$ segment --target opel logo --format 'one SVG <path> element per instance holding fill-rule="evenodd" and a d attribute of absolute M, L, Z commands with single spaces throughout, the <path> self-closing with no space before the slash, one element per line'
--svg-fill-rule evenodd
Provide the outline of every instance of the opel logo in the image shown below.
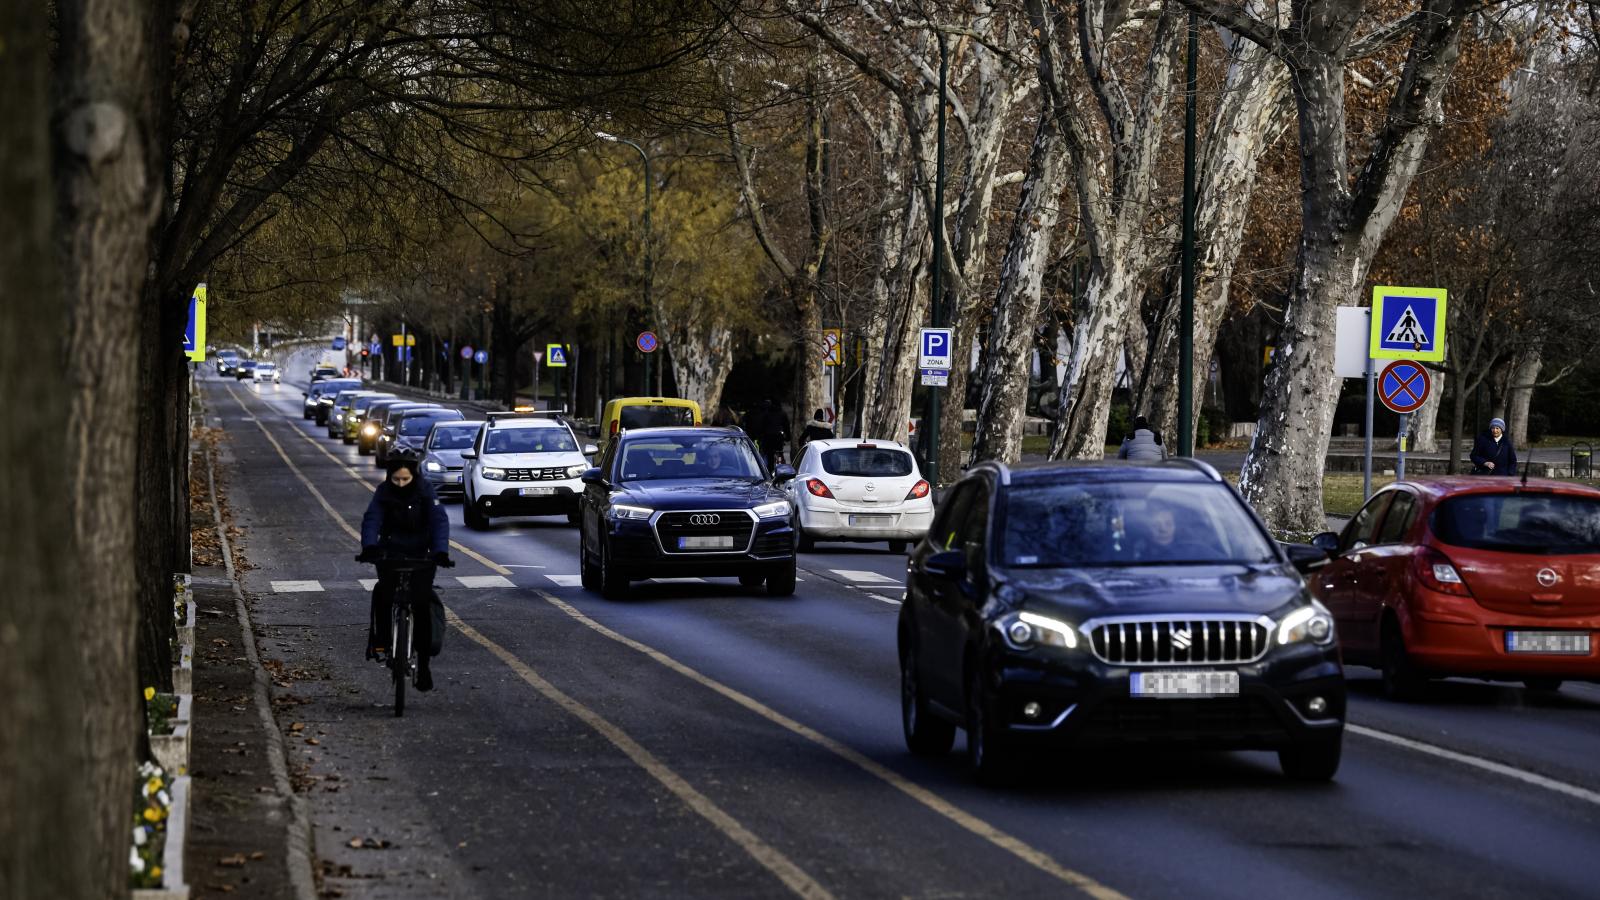
<path fill-rule="evenodd" d="M 1179 650 L 1188 650 L 1192 643 L 1192 632 L 1188 629 L 1178 629 L 1173 632 L 1172 637 L 1172 641 L 1175 648 Z"/>
<path fill-rule="evenodd" d="M 720 515 L 714 514 L 703 513 L 701 514 L 694 514 L 689 517 L 690 524 L 694 525 L 705 526 L 716 525 L 720 523 Z"/>
<path fill-rule="evenodd" d="M 1541 586 L 1548 587 L 1554 586 L 1559 580 L 1559 576 L 1557 572 L 1551 568 L 1543 568 L 1537 573 L 1536 577 L 1538 582 Z"/>
<path fill-rule="evenodd" d="M 875 491 L 875 484 L 870 482 L 865 484 L 865 490 L 869 492 Z"/>

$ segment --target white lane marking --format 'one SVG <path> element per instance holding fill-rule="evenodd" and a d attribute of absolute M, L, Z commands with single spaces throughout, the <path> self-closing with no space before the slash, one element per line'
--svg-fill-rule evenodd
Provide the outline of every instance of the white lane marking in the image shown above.
<path fill-rule="evenodd" d="M 322 584 L 316 580 L 275 580 L 270 583 L 275 593 L 324 592 Z"/>
<path fill-rule="evenodd" d="M 501 564 L 506 568 L 511 568 L 515 569 L 519 568 L 534 569 L 545 569 L 547 566 L 522 564 Z"/>
<path fill-rule="evenodd" d="M 1485 771 L 1548 790 L 1595 805 L 1600 806 L 1600 792 L 1594 791 L 1523 770 L 1501 763 L 1367 727 L 1347 723 L 1346 730 L 1352 733 Z"/>
<path fill-rule="evenodd" d="M 894 584 L 899 583 L 894 579 L 875 572 L 862 570 L 847 570 L 831 569 L 832 573 L 850 582 L 876 584 Z"/>
<path fill-rule="evenodd" d="M 702 584 L 706 583 L 704 578 L 694 577 L 679 577 L 677 578 L 653 578 L 649 580 L 656 584 Z"/>
<path fill-rule="evenodd" d="M 465 588 L 510 588 L 515 587 L 513 582 L 501 575 L 488 575 L 484 576 L 455 576 L 456 580 Z"/>
<path fill-rule="evenodd" d="M 893 605 L 900 606 L 903 602 L 871 592 L 863 592 L 869 597 L 876 600 Z"/>
<path fill-rule="evenodd" d="M 378 579 L 360 579 L 360 583 L 363 589 L 369 592 L 375 590 Z"/>
<path fill-rule="evenodd" d="M 557 585 L 563 587 L 576 587 L 581 586 L 581 575 L 552 575 L 548 574 L 544 576 Z"/>

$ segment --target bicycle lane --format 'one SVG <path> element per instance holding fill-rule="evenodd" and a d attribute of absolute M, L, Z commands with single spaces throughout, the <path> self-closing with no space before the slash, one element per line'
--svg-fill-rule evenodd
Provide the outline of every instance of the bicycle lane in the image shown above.
<path fill-rule="evenodd" d="M 998 889 L 1061 892 L 1064 886 L 1075 886 L 1096 897 L 1121 896 L 986 823 L 914 788 L 911 796 L 864 769 L 837 745 L 823 747 L 710 691 L 663 686 L 655 664 L 583 627 L 532 592 L 520 591 L 505 605 L 491 611 L 475 605 L 492 592 L 448 599 L 475 638 L 491 632 L 497 655 L 515 670 L 522 660 L 536 660 L 541 673 L 617 721 L 678 770 L 693 775 L 703 791 L 778 845 L 827 872 L 827 887 L 867 894 L 916 894 L 966 890 L 977 893 Z M 845 594 L 843 588 L 827 584 L 828 603 L 850 603 L 879 615 L 890 611 Z M 981 838 L 963 857 L 949 853 L 953 843 L 976 836 Z M 553 612 L 568 628 L 553 628 L 544 620 Z M 459 539 L 477 545 L 485 535 L 458 534 Z M 448 678 L 448 665 L 435 667 L 436 680 Z M 310 447 L 306 456 L 327 456 L 320 447 Z M 348 471 L 334 485 L 353 481 Z M 1030 865 L 1016 867 L 1019 856 Z"/>
<path fill-rule="evenodd" d="M 248 405 L 248 397 L 207 384 L 212 404 L 233 439 L 227 467 L 248 555 L 259 568 L 246 575 L 263 658 L 276 679 L 278 723 L 289 732 L 292 774 L 312 804 L 315 848 L 325 883 L 349 896 L 503 896 L 519 894 L 630 896 L 680 890 L 695 894 L 826 896 L 798 868 L 704 798 L 588 707 L 549 685 L 530 692 L 529 669 L 511 669 L 493 652 L 453 631 L 435 670 L 439 691 L 409 696 L 407 718 L 392 717 L 392 690 L 385 671 L 361 660 L 369 594 L 356 579 L 354 529 L 371 496 L 369 490 L 325 460 L 321 485 L 309 479 L 321 455 L 313 448 L 294 451 L 271 409 Z M 476 618 L 513 602 L 507 590 L 452 591 L 448 574 L 439 581 L 447 602 Z"/>

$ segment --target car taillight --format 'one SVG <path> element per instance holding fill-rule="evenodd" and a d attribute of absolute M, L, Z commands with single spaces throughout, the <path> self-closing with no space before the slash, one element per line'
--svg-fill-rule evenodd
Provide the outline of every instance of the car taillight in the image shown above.
<path fill-rule="evenodd" d="M 808 492 L 814 496 L 832 499 L 833 495 L 827 485 L 820 480 L 815 478 L 807 480 L 806 485 Z"/>
<path fill-rule="evenodd" d="M 919 499 L 927 496 L 930 489 L 929 483 L 925 480 L 919 480 L 906 496 L 905 500 Z"/>
<path fill-rule="evenodd" d="M 610 424 L 609 432 L 612 437 L 614 437 L 618 434 L 619 428 L 619 421 L 613 420 Z"/>
<path fill-rule="evenodd" d="M 1450 560 L 1441 553 L 1425 546 L 1416 553 L 1414 565 L 1417 577 L 1424 586 L 1436 592 L 1465 597 L 1472 597 L 1471 592 Z"/>

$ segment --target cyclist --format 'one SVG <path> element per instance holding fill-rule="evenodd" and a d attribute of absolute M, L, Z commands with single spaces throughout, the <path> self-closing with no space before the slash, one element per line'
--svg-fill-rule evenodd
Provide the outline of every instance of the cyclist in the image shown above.
<path fill-rule="evenodd" d="M 383 560 L 385 555 L 432 559 L 433 564 L 412 573 L 414 646 L 420 648 L 416 688 L 421 691 L 432 690 L 429 651 L 433 644 L 432 585 L 437 565 L 452 566 L 449 554 L 449 519 L 425 480 L 419 476 L 415 460 L 403 456 L 388 460 L 386 480 L 377 488 L 362 521 L 362 560 L 377 565 L 379 578 L 372 595 L 367 657 L 374 660 L 389 649 L 384 646 L 389 636 L 391 599 L 398 575 Z"/>

